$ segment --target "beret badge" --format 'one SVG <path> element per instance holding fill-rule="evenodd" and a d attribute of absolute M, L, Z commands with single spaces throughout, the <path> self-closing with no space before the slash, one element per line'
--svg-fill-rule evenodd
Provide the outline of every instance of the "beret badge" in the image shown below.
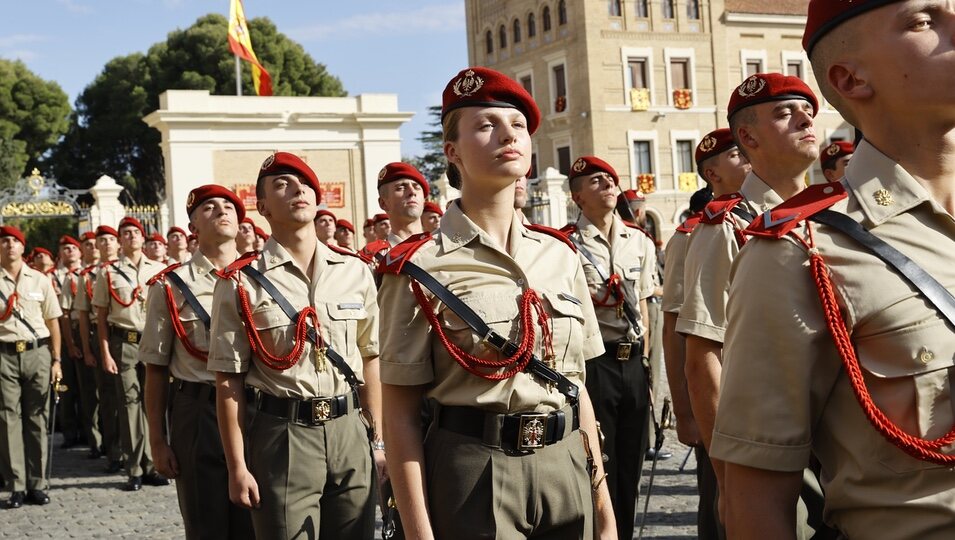
<path fill-rule="evenodd" d="M 585 160 L 581 158 L 580 158 L 573 164 L 572 169 L 575 172 L 580 172 L 584 170 L 586 168 L 587 164 Z"/>
<path fill-rule="evenodd" d="M 264 161 L 261 167 L 261 170 L 265 170 L 269 168 L 273 163 L 275 160 L 275 155 L 273 154 L 267 157 Z"/>
<path fill-rule="evenodd" d="M 762 91 L 766 85 L 766 81 L 756 75 L 753 75 L 746 80 L 738 89 L 739 96 L 746 98 L 754 96 Z"/>
<path fill-rule="evenodd" d="M 378 176 L 378 180 L 381 181 L 387 176 L 388 171 L 386 166 L 381 169 Z"/>
<path fill-rule="evenodd" d="M 462 97 L 467 97 L 472 95 L 478 91 L 484 84 L 484 79 L 481 77 L 475 74 L 473 70 L 467 70 L 464 75 L 453 83 L 453 90 L 456 95 Z"/>
<path fill-rule="evenodd" d="M 840 152 L 840 148 L 838 144 L 833 143 L 825 150 L 826 154 L 830 156 L 834 156 Z"/>
<path fill-rule="evenodd" d="M 702 152 L 709 152 L 715 148 L 717 144 L 716 138 L 712 136 L 706 136 L 700 144 L 699 147 Z"/>

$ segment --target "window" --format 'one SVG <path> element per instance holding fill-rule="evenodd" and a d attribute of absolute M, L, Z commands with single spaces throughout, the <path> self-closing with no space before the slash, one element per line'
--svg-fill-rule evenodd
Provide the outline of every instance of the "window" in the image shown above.
<path fill-rule="evenodd" d="M 802 61 L 798 60 L 788 60 L 786 67 L 786 75 L 793 76 L 802 79 L 803 77 L 803 65 Z"/>
<path fill-rule="evenodd" d="M 499 48 L 504 49 L 507 45 L 507 34 L 505 26 L 502 24 L 499 28 Z"/>
<path fill-rule="evenodd" d="M 554 113 L 560 113 L 566 111 L 567 105 L 567 95 L 565 68 L 563 64 L 553 66 L 552 70 L 553 76 L 554 102 Z"/>
<path fill-rule="evenodd" d="M 566 25 L 568 21 L 567 14 L 566 4 L 565 0 L 560 0 L 558 4 L 558 25 Z"/>
<path fill-rule="evenodd" d="M 647 0 L 635 0 L 635 10 L 637 18 L 649 18 L 649 10 Z"/>
<path fill-rule="evenodd" d="M 519 81 L 522 86 L 529 94 L 533 96 L 533 84 L 532 75 L 528 74 L 520 77 Z"/>
<path fill-rule="evenodd" d="M 534 13 L 529 13 L 527 20 L 527 34 L 528 38 L 532 38 L 536 36 L 536 17 Z"/>
<path fill-rule="evenodd" d="M 486 33 L 485 38 L 486 54 L 491 55 L 493 52 L 493 38 L 492 33 L 489 29 Z"/>
<path fill-rule="evenodd" d="M 517 18 L 513 22 L 513 43 L 516 44 L 521 42 L 521 33 L 520 22 Z"/>
<path fill-rule="evenodd" d="M 633 141 L 634 151 L 634 162 L 637 175 L 654 173 L 651 155 L 651 141 Z"/>
<path fill-rule="evenodd" d="M 695 20 L 700 19 L 699 0 L 687 0 L 687 4 L 686 6 L 688 19 Z"/>
<path fill-rule="evenodd" d="M 568 175 L 570 171 L 571 162 L 570 149 L 569 145 L 556 148 L 558 169 L 562 175 Z"/>
<path fill-rule="evenodd" d="M 551 30 L 551 14 L 549 6 L 545 6 L 542 11 L 542 19 L 543 31 L 547 32 Z"/>
<path fill-rule="evenodd" d="M 608 5 L 609 15 L 613 17 L 620 17 L 622 14 L 622 8 L 620 0 L 609 0 Z"/>
<path fill-rule="evenodd" d="M 672 19 L 675 17 L 674 0 L 662 0 L 662 10 L 664 19 Z"/>
<path fill-rule="evenodd" d="M 763 72 L 762 65 L 762 61 L 758 59 L 746 59 L 745 74 L 745 79 L 755 74 Z"/>
<path fill-rule="evenodd" d="M 630 88 L 649 88 L 647 76 L 647 58 L 629 58 L 628 61 Z"/>
<path fill-rule="evenodd" d="M 686 140 L 678 140 L 676 143 L 678 174 L 683 173 L 690 173 L 694 172 L 693 164 L 694 160 L 694 141 Z"/>
<path fill-rule="evenodd" d="M 689 68 L 689 60 L 685 58 L 675 58 L 670 60 L 671 74 L 671 85 L 673 90 L 682 89 L 690 89 Z"/>

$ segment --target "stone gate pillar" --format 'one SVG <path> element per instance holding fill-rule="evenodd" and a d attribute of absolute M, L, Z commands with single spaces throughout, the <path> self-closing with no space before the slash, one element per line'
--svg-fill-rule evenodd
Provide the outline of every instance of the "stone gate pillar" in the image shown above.
<path fill-rule="evenodd" d="M 567 204 L 568 198 L 568 194 L 565 188 L 567 177 L 554 168 L 548 167 L 544 172 L 541 178 L 546 195 L 549 201 L 548 217 L 550 222 L 545 225 L 558 228 L 564 226 L 568 221 Z"/>
<path fill-rule="evenodd" d="M 89 191 L 94 196 L 94 203 L 90 210 L 90 224 L 93 229 L 102 224 L 115 227 L 126 214 L 125 208 L 121 203 L 118 196 L 125 189 L 109 176 L 103 174 Z"/>

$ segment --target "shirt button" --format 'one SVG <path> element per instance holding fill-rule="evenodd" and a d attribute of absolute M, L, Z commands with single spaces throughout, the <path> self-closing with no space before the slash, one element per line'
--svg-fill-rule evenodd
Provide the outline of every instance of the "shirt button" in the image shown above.
<path fill-rule="evenodd" d="M 919 355 L 919 359 L 923 364 L 927 364 L 934 360 L 934 353 L 928 350 L 923 346 Z"/>
<path fill-rule="evenodd" d="M 518 279 L 517 281 L 517 285 L 519 286 L 523 286 L 524 284 L 524 280 L 522 279 Z"/>
<path fill-rule="evenodd" d="M 275 263 L 279 261 L 278 257 L 274 256 L 270 258 L 270 262 L 273 263 Z"/>

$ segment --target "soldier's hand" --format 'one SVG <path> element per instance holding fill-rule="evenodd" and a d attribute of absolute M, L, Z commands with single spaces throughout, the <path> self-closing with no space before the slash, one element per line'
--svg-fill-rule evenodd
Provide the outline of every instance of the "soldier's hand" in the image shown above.
<path fill-rule="evenodd" d="M 374 450 L 373 454 L 377 475 L 379 485 L 383 484 L 389 477 L 387 467 L 385 451 L 383 450 Z"/>
<path fill-rule="evenodd" d="M 98 365 L 96 359 L 91 351 L 84 351 L 83 358 L 85 364 L 89 367 L 94 368 Z"/>
<path fill-rule="evenodd" d="M 176 479 L 179 475 L 178 463 L 175 454 L 170 446 L 165 441 L 161 441 L 152 445 L 152 451 L 155 469 L 164 476 L 170 479 Z"/>
<path fill-rule="evenodd" d="M 239 507 L 249 509 L 258 508 L 260 503 L 259 489 L 253 476 L 246 467 L 229 475 L 229 496 L 231 501 Z"/>
<path fill-rule="evenodd" d="M 117 364 L 108 352 L 105 352 L 103 356 L 103 367 L 104 371 L 110 374 L 118 374 L 119 370 Z"/>
<path fill-rule="evenodd" d="M 62 368 L 61 364 L 59 361 L 52 363 L 51 370 L 51 384 L 56 385 L 62 378 Z"/>
<path fill-rule="evenodd" d="M 71 359 L 76 359 L 83 358 L 83 354 L 79 347 L 74 342 L 70 341 L 67 344 L 68 351 Z"/>
<path fill-rule="evenodd" d="M 688 416 L 683 418 L 678 418 L 676 424 L 676 428 L 678 439 L 682 444 L 692 447 L 698 447 L 703 444 L 698 425 L 692 416 Z"/>

